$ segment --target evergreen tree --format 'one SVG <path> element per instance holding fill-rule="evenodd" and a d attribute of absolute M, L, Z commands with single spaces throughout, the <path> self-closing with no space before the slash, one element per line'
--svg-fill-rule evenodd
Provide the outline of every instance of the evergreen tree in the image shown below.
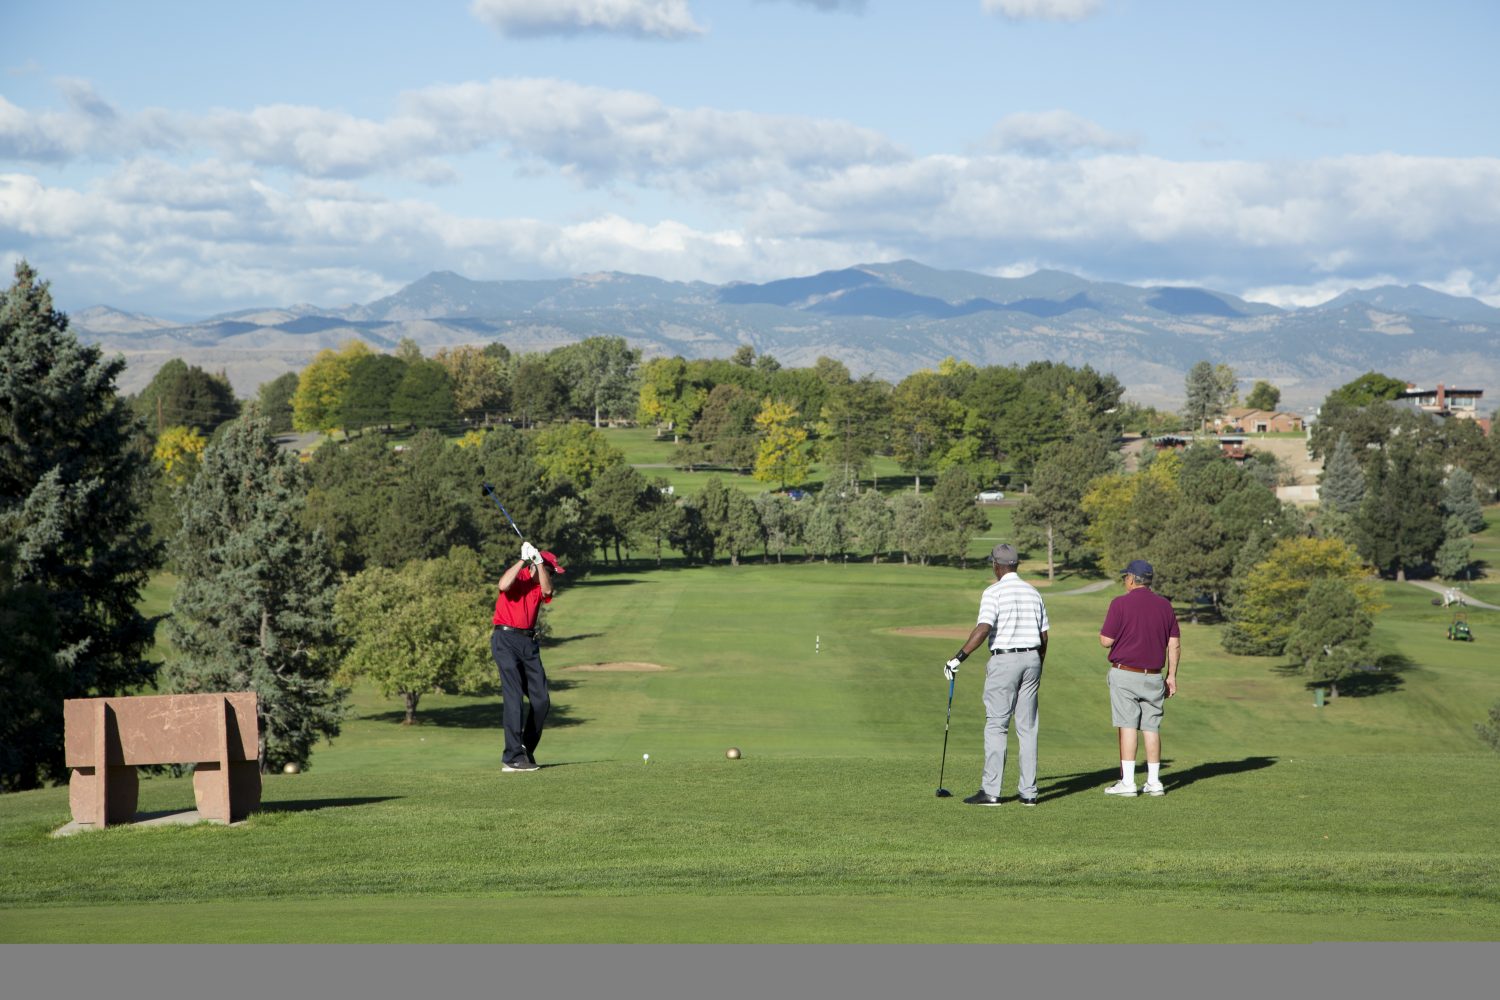
<path fill-rule="evenodd" d="M 227 377 L 222 374 L 212 375 L 203 369 L 175 358 L 165 363 L 138 397 L 131 401 L 133 407 L 153 434 L 160 434 L 167 428 L 186 425 L 208 436 L 220 426 L 238 415 L 239 406 Z"/>
<path fill-rule="evenodd" d="M 778 563 L 782 561 L 783 556 L 789 547 L 801 541 L 799 509 L 800 504 L 783 493 L 767 492 L 757 495 L 754 499 L 762 530 L 767 555 L 774 553 Z"/>
<path fill-rule="evenodd" d="M 1191 604 L 1193 622 L 1197 620 L 1196 601 L 1206 595 L 1216 610 L 1229 581 L 1233 549 L 1227 546 L 1224 531 L 1208 505 L 1185 495 L 1166 518 L 1147 551 L 1149 560 L 1155 569 L 1154 590 L 1173 602 Z"/>
<path fill-rule="evenodd" d="M 0 699 L 0 792 L 34 786 L 38 775 L 53 773 L 57 762 L 52 759 L 58 738 L 57 726 L 63 700 L 70 695 L 71 678 L 56 660 L 58 632 L 46 592 L 39 585 L 15 582 L 15 546 L 0 544 L 0 636 L 0 691 L 6 692 Z"/>
<path fill-rule="evenodd" d="M 1404 442 L 1390 450 L 1389 459 L 1374 464 L 1357 520 L 1362 553 L 1382 572 L 1404 582 L 1406 567 L 1426 564 L 1434 557 L 1445 536 L 1441 505 L 1443 495 L 1440 474 L 1435 465 L 1411 445 Z"/>
<path fill-rule="evenodd" d="M 1450 534 L 1460 533 L 1465 535 L 1481 531 L 1485 526 L 1484 514 L 1478 499 L 1473 476 L 1465 469 L 1460 467 L 1454 469 L 1449 475 L 1442 504 L 1443 513 L 1455 523 L 1455 529 Z"/>
<path fill-rule="evenodd" d="M 616 563 L 621 562 L 621 545 L 629 547 L 631 539 L 638 533 L 638 525 L 651 488 L 639 471 L 622 460 L 602 470 L 585 493 L 586 507 L 592 520 L 592 531 L 606 554 L 609 546 L 613 545 Z"/>
<path fill-rule="evenodd" d="M 295 457 L 278 449 L 263 418 L 244 418 L 230 425 L 223 437 L 207 449 L 198 475 L 183 493 L 183 528 L 173 543 L 181 575 L 167 632 L 180 655 L 167 669 L 169 689 L 185 693 L 253 690 L 257 695 L 260 735 L 259 758 L 263 774 L 293 761 L 305 767 L 317 740 L 337 736 L 347 693 L 333 682 L 337 643 L 332 614 L 337 579 L 326 542 L 320 532 L 306 533 L 299 522 L 305 501 L 306 475 Z"/>
<path fill-rule="evenodd" d="M 852 481 L 836 474 L 830 477 L 818 494 L 808 514 L 804 528 L 804 538 L 810 554 L 821 556 L 826 563 L 836 555 L 846 562 L 850 539 L 850 512 L 854 499 Z"/>
<path fill-rule="evenodd" d="M 476 476 L 465 476 L 471 466 L 458 447 L 449 443 L 434 429 L 420 431 L 397 458 L 395 479 L 390 492 L 390 501 L 372 525 L 374 537 L 370 542 L 371 561 L 395 570 L 411 560 L 438 559 L 455 546 L 476 547 L 479 541 L 474 504 L 468 493 L 480 493 Z"/>
<path fill-rule="evenodd" d="M 673 488 L 664 477 L 658 476 L 653 478 L 640 498 L 640 510 L 637 522 L 639 533 L 653 548 L 658 566 L 662 565 L 664 547 L 668 545 L 674 533 L 680 531 L 683 514 L 673 494 L 666 491 Z"/>
<path fill-rule="evenodd" d="M 1473 541 L 1467 536 L 1455 537 L 1451 536 L 1446 538 L 1436 553 L 1434 561 L 1437 573 L 1442 577 L 1449 580 L 1462 580 L 1470 575 L 1470 569 L 1473 563 Z"/>
<path fill-rule="evenodd" d="M 706 561 L 711 563 L 730 530 L 730 504 L 729 491 L 718 476 L 712 476 L 695 497 L 693 505 L 699 517 L 702 530 L 707 534 Z"/>
<path fill-rule="evenodd" d="M 730 490 L 728 494 L 727 518 L 717 542 L 720 550 L 729 553 L 732 565 L 738 566 L 740 557 L 765 539 L 754 501 L 739 490 Z"/>
<path fill-rule="evenodd" d="M 1355 456 L 1347 434 L 1341 434 L 1326 462 L 1320 481 L 1320 504 L 1343 514 L 1353 514 L 1358 511 L 1365 495 L 1365 475 Z"/>
<path fill-rule="evenodd" d="M 1476 735 L 1493 750 L 1500 753 L 1500 700 L 1489 708 L 1488 721 L 1474 724 Z"/>
<path fill-rule="evenodd" d="M 1373 627 L 1373 620 L 1355 591 L 1345 579 L 1317 579 L 1307 589 L 1285 644 L 1285 651 L 1301 672 L 1315 680 L 1330 683 L 1333 697 L 1338 697 L 1337 681 L 1371 656 L 1367 641 Z"/>
<path fill-rule="evenodd" d="M 1195 429 L 1202 429 L 1209 420 L 1223 411 L 1223 387 L 1213 365 L 1207 361 L 1199 361 L 1189 371 L 1185 380 L 1185 401 L 1182 413 L 1184 419 Z"/>
<path fill-rule="evenodd" d="M 307 467 L 310 483 L 302 515 L 303 528 L 309 533 L 318 529 L 328 541 L 336 566 L 346 574 L 355 575 L 376 559 L 378 534 L 377 527 L 394 503 L 394 492 L 399 473 L 398 455 L 379 437 L 364 436 L 344 443 L 328 441 L 314 451 Z"/>
<path fill-rule="evenodd" d="M 161 558 L 160 546 L 152 541 L 144 513 L 150 489 L 151 459 L 136 439 L 140 425 L 114 385 L 125 364 L 122 358 L 104 360 L 97 346 L 84 346 L 68 330 L 68 317 L 54 309 L 48 286 L 24 260 L 15 267 L 15 281 L 0 297 L 0 546 L 13 546 L 14 562 L 6 581 L 17 586 L 24 602 L 44 593 L 56 631 L 48 634 L 56 664 L 66 674 L 65 697 L 110 696 L 133 691 L 154 678 L 155 665 L 144 659 L 153 641 L 155 623 L 136 610 L 141 590 Z M 62 706 L 51 687 L 31 689 L 43 700 L 34 705 L 15 704 L 10 711 L 26 719 L 30 742 L 23 752 L 22 773 L 6 776 L 7 787 L 26 788 L 67 775 L 62 753 Z"/>

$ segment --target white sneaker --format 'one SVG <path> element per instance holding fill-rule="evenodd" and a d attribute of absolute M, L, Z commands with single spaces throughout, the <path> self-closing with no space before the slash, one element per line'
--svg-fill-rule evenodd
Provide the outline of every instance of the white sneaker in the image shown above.
<path fill-rule="evenodd" d="M 1153 796 L 1163 796 L 1165 792 L 1164 786 L 1160 781 L 1152 782 L 1148 780 L 1142 788 L 1145 794 Z"/>
<path fill-rule="evenodd" d="M 1138 788 L 1132 783 L 1127 783 L 1123 780 L 1119 780 L 1114 784 L 1105 789 L 1105 794 L 1121 796 L 1132 797 L 1138 795 Z"/>

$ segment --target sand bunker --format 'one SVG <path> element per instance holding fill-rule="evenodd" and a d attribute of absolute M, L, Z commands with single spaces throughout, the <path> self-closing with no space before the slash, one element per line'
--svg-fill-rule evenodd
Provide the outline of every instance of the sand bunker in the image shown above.
<path fill-rule="evenodd" d="M 966 638 L 972 630 L 973 625 L 961 626 L 916 626 L 891 628 L 887 631 L 895 634 L 926 638 Z"/>
<path fill-rule="evenodd" d="M 662 671 L 668 669 L 662 665 L 648 662 L 628 661 L 620 661 L 577 665 L 560 669 L 568 671 L 595 672 L 647 672 Z"/>

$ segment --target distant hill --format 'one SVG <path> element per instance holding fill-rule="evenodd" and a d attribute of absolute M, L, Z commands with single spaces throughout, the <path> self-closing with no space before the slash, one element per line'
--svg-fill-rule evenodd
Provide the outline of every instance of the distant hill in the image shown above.
<path fill-rule="evenodd" d="M 715 285 L 608 272 L 561 279 L 476 281 L 451 272 L 432 272 L 384 299 L 345 307 L 288 306 L 243 310 L 187 325 L 96 307 L 71 317 L 79 335 L 125 355 L 130 365 L 121 387 L 137 390 L 173 355 L 228 374 L 242 396 L 282 371 L 298 369 L 320 350 L 357 337 L 384 351 L 408 336 L 430 353 L 443 345 L 500 341 L 514 351 L 543 351 L 590 336 L 619 334 L 651 356 L 725 357 L 744 344 L 790 365 L 810 365 L 821 355 L 839 359 L 856 375 L 870 373 L 893 381 L 951 356 L 979 364 L 1020 364 L 1046 358 L 1115 373 L 1133 399 L 1169 408 L 1181 404 L 1184 373 L 1200 359 L 1230 364 L 1245 382 L 1265 378 L 1283 389 L 1283 406 L 1309 409 L 1330 389 L 1371 369 L 1423 383 L 1470 383 L 1500 393 L 1500 310 L 1418 286 L 1352 290 L 1317 308 L 1285 310 L 1204 288 L 1129 286 L 1048 270 L 1016 278 L 937 269 L 904 259 L 758 283 Z"/>

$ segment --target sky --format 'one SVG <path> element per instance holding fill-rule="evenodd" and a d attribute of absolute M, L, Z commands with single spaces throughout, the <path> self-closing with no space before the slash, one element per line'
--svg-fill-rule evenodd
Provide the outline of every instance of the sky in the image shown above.
<path fill-rule="evenodd" d="M 28 259 L 69 312 L 101 304 L 180 321 L 253 306 L 370 302 L 438 269 L 485 281 L 623 271 L 675 280 L 760 281 L 901 258 L 1009 277 L 1047 268 L 1128 284 L 1195 284 L 1286 307 L 1317 304 L 1351 287 L 1415 283 L 1500 305 L 1499 5 L 1489 0 L 1256 0 L 427 0 L 417 3 L 4 0 L 0 4 L 0 265 Z"/>

